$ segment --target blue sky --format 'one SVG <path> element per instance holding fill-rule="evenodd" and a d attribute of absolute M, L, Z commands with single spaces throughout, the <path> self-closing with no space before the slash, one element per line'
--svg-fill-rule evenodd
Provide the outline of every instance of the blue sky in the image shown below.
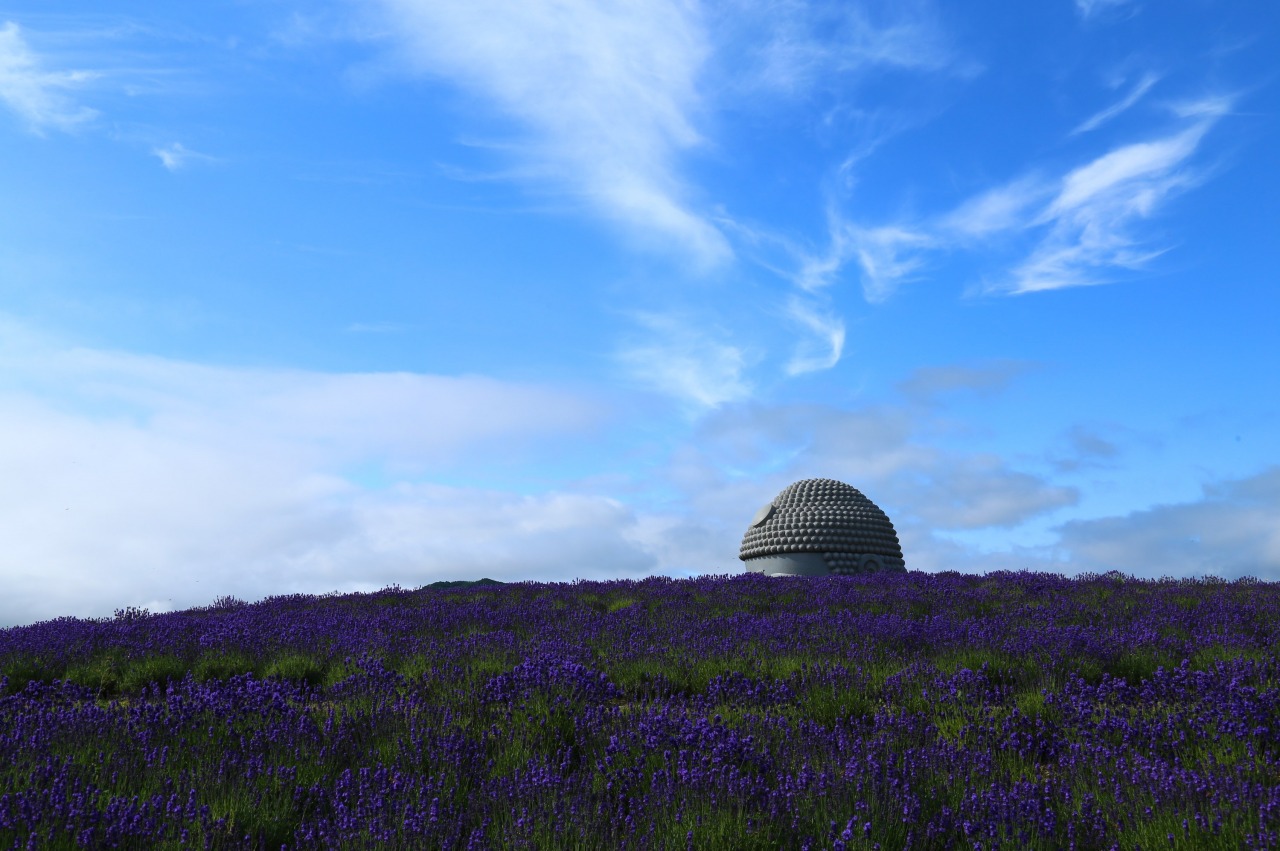
<path fill-rule="evenodd" d="M 0 582 L 0 626 L 142 605 L 156 611 L 208 604 L 214 597 L 358 591 L 476 576 L 542 582 L 737 573 L 739 540 L 755 510 L 793 480 L 821 475 L 854 484 L 891 515 L 910 569 L 1280 578 L 1280 387 L 1278 6 L 1252 2 L 1093 0 L 1012 3 L 521 0 L 109 4 L 28 2 L 0 4 Z"/>

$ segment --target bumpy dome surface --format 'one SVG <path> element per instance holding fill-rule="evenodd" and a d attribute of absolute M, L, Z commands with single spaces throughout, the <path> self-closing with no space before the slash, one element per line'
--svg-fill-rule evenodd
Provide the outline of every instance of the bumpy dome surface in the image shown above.
<path fill-rule="evenodd" d="M 790 485 L 756 514 L 742 541 L 739 558 L 745 561 L 802 553 L 820 554 L 832 574 L 844 575 L 885 571 L 905 571 L 905 563 L 894 527 L 884 512 L 858 490 L 842 482 L 829 479 L 806 479 Z"/>

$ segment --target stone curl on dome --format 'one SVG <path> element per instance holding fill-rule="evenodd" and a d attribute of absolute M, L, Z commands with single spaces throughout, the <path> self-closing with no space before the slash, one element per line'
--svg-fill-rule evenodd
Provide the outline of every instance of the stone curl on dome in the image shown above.
<path fill-rule="evenodd" d="M 742 541 L 739 557 L 751 567 L 752 559 L 766 559 L 773 563 L 777 558 L 808 559 L 821 558 L 830 573 L 841 575 L 906 570 L 902 552 L 894 527 L 885 513 L 857 489 L 842 482 L 829 479 L 808 479 L 791 484 L 755 515 Z"/>

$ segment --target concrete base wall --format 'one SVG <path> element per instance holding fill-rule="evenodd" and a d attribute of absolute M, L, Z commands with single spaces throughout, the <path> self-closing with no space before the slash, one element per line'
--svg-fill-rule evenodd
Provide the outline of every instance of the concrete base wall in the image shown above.
<path fill-rule="evenodd" d="M 776 576 L 781 575 L 804 576 L 827 576 L 832 574 L 821 553 L 791 553 L 750 559 L 743 562 L 748 571 Z"/>

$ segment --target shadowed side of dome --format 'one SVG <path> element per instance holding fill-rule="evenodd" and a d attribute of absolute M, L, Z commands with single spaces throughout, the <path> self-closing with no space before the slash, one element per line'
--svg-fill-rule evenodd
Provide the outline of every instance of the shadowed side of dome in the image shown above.
<path fill-rule="evenodd" d="M 885 513 L 857 489 L 842 482 L 829 479 L 807 479 L 789 485 L 755 515 L 742 541 L 740 555 L 748 570 L 775 575 L 847 575 L 891 571 L 905 571 L 905 563 L 894 527 Z"/>

